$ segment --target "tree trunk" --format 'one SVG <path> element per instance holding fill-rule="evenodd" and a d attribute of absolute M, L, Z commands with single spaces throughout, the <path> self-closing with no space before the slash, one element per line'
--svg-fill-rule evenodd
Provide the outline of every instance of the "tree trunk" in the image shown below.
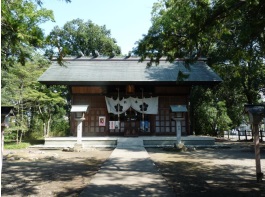
<path fill-rule="evenodd" d="M 19 136 L 19 130 L 17 130 L 16 135 L 16 142 L 18 145 L 19 142 L 19 138 L 18 140 Z"/>
<path fill-rule="evenodd" d="M 21 143 L 22 142 L 23 132 L 22 130 L 20 133 L 19 139 L 19 143 Z"/>
<path fill-rule="evenodd" d="M 50 129 L 51 119 L 51 115 L 49 112 L 49 117 L 46 124 L 46 130 L 45 135 L 46 133 L 45 137 L 49 137 Z"/>
<path fill-rule="evenodd" d="M 46 133 L 47 137 L 49 137 L 50 129 L 51 119 L 51 115 L 49 115 L 49 118 L 47 122 L 47 132 Z"/>
<path fill-rule="evenodd" d="M 46 123 L 44 121 L 43 126 L 43 132 L 45 138 L 46 136 Z"/>

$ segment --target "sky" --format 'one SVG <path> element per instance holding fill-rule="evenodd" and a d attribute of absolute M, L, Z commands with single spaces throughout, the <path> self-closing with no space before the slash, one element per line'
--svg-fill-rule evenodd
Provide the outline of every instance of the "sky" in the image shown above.
<path fill-rule="evenodd" d="M 48 9 L 53 10 L 54 16 L 56 22 L 46 22 L 40 26 L 44 31 L 47 36 L 56 25 L 62 28 L 65 23 L 74 19 L 80 18 L 85 21 L 90 20 L 94 23 L 101 26 L 106 25 L 106 28 L 111 31 L 111 36 L 117 40 L 117 45 L 121 47 L 122 54 L 128 54 L 128 52 L 132 50 L 132 48 L 136 46 L 135 42 L 143 38 L 143 34 L 147 34 L 148 30 L 151 26 L 151 14 L 153 3 L 159 0 L 74 0 L 70 3 L 67 3 L 63 0 L 43 0 L 43 7 Z"/>

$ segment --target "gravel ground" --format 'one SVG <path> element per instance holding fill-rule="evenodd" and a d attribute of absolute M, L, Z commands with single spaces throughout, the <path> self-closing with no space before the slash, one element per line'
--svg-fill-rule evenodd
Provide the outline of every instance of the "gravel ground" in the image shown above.
<path fill-rule="evenodd" d="M 175 192 L 177 196 L 223 196 L 231 196 L 235 197 L 250 196 L 265 196 L 265 182 L 256 183 L 255 161 L 253 143 L 241 142 L 219 142 L 220 147 L 214 148 L 191 149 L 185 152 L 178 152 L 172 149 L 152 148 L 147 148 L 148 153 L 156 165 L 158 169 Z M 111 153 L 113 149 L 88 149 L 81 152 L 64 152 L 61 150 L 48 150 L 25 149 L 21 150 L 5 150 L 2 174 L 2 196 L 39 196 L 43 197 L 58 196 L 78 196 L 81 191 L 88 185 L 91 179 Z M 261 143 L 261 158 L 262 172 L 265 173 L 265 144 Z"/>

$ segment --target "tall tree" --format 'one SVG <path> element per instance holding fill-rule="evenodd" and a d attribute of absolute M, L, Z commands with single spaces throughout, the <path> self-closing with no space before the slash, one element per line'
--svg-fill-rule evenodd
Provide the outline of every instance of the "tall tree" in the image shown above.
<path fill-rule="evenodd" d="M 37 4 L 32 1 L 18 0 L 1 0 L 1 68 L 5 69 L 17 62 L 21 63 L 24 66 L 27 60 L 32 58 L 32 55 L 35 50 L 42 48 L 45 40 L 43 31 L 38 25 L 49 20 L 53 20 L 53 15 L 52 11 L 44 8 L 39 8 Z"/>
<path fill-rule="evenodd" d="M 243 103 L 253 104 L 259 102 L 260 92 L 264 93 L 265 85 L 265 66 L 264 62 L 265 50 L 265 37 L 264 33 L 265 25 L 265 2 L 262 0 L 251 0 L 247 1 L 229 0 L 162 0 L 154 5 L 152 16 L 152 25 L 146 35 L 142 39 L 138 41 L 138 46 L 134 49 L 134 53 L 140 55 L 143 59 L 148 56 L 151 57 L 151 61 L 159 63 L 159 57 L 166 56 L 170 62 L 177 58 L 184 58 L 190 61 L 194 61 L 201 57 L 207 57 L 209 65 L 213 67 L 221 76 L 225 81 L 219 93 L 218 98 L 224 100 L 229 114 L 238 113 L 238 109 L 243 110 Z M 238 121 L 238 117 L 232 121 Z"/>
<path fill-rule="evenodd" d="M 26 62 L 25 66 L 23 66 L 19 63 L 15 64 L 7 70 L 2 70 L 2 82 L 6 85 L 1 89 L 2 99 L 1 101 L 2 105 L 10 105 L 14 106 L 16 114 L 16 124 L 14 128 L 9 128 L 14 130 L 18 133 L 20 133 L 20 142 L 22 138 L 22 134 L 30 130 L 33 125 L 30 124 L 33 117 L 36 118 L 40 118 L 43 122 L 41 123 L 45 125 L 43 133 L 48 136 L 49 130 L 51 124 L 52 116 L 58 112 L 58 108 L 63 107 L 66 103 L 65 99 L 62 98 L 60 92 L 57 91 L 51 88 L 47 88 L 46 86 L 41 84 L 37 81 L 38 77 L 42 74 L 49 64 L 48 60 L 43 60 L 43 57 L 36 55 L 31 62 Z"/>
<path fill-rule="evenodd" d="M 63 57 L 69 55 L 78 57 L 83 55 L 87 56 L 92 55 L 97 57 L 98 53 L 107 56 L 112 56 L 116 54 L 120 54 L 121 51 L 119 46 L 117 46 L 115 39 L 111 37 L 111 31 L 106 29 L 106 26 L 99 26 L 95 24 L 89 20 L 85 22 L 81 19 L 76 19 L 66 23 L 61 29 L 57 26 L 52 30 L 48 37 L 48 41 L 51 47 L 46 54 L 53 55 L 56 51 L 58 54 L 58 60 L 62 60 Z"/>
<path fill-rule="evenodd" d="M 146 35 L 140 40 L 134 52 L 144 57 L 149 56 L 157 57 L 166 56 L 170 60 L 177 58 L 192 58 L 211 55 L 212 50 L 229 43 L 226 42 L 222 43 L 224 36 L 229 35 L 234 32 L 238 39 L 233 42 L 247 46 L 255 42 L 256 46 L 260 48 L 261 53 L 260 55 L 264 54 L 264 26 L 265 22 L 264 15 L 265 3 L 261 0 L 240 1 L 232 0 L 227 1 L 219 0 L 185 0 L 162 0 L 155 4 L 154 5 L 152 15 L 152 25 Z M 238 48 L 239 52 L 242 49 Z"/>

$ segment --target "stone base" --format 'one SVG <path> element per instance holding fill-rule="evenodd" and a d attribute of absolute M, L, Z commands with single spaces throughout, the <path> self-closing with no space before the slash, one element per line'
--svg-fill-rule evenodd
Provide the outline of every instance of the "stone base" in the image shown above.
<path fill-rule="evenodd" d="M 142 136 L 133 138 L 131 137 L 121 137 L 110 136 L 106 137 L 82 137 L 82 142 L 83 148 L 98 147 L 108 147 L 115 148 L 121 141 L 122 145 L 126 144 L 126 146 L 134 145 L 140 145 L 146 147 L 168 147 L 168 146 L 172 147 L 176 141 L 176 136 Z M 48 138 L 45 138 L 45 143 L 44 147 L 52 147 L 54 148 L 69 147 L 73 148 L 77 142 L 77 137 L 52 137 Z M 187 146 L 215 146 L 215 138 L 206 136 L 183 136 L 180 142 Z M 123 143 L 125 141 L 127 143 Z"/>
<path fill-rule="evenodd" d="M 177 150 L 182 151 L 186 151 L 186 147 L 183 143 L 179 142 L 181 143 L 174 143 L 174 146 L 173 147 Z"/>
<path fill-rule="evenodd" d="M 75 145 L 74 143 L 74 152 L 80 152 L 83 148 L 83 144 L 76 143 Z"/>
<path fill-rule="evenodd" d="M 178 143 L 174 143 L 174 148 L 183 149 L 184 145 L 184 143 L 180 143 L 182 142 Z"/>

